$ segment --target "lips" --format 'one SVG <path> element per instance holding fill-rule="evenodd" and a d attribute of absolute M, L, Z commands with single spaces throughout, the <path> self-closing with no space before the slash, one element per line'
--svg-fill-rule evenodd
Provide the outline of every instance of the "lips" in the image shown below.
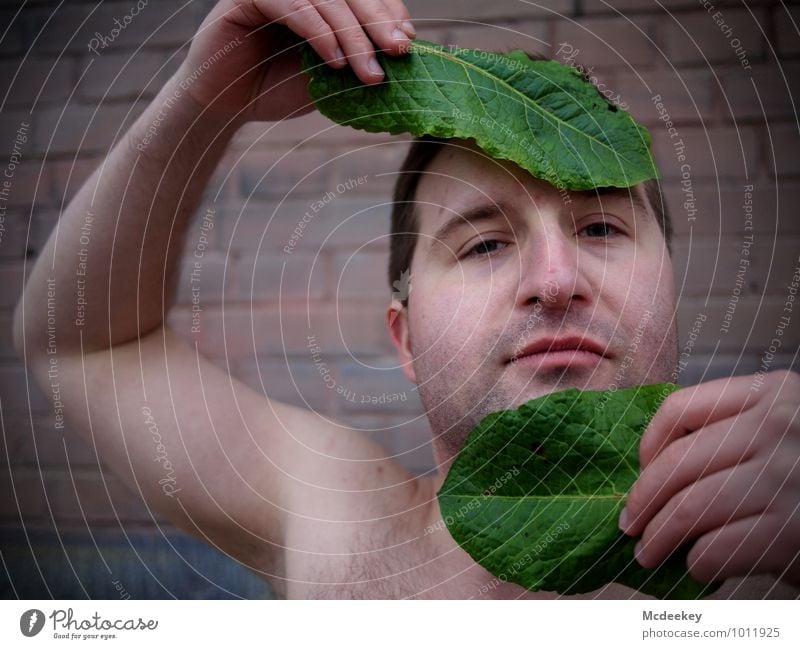
<path fill-rule="evenodd" d="M 599 357 L 608 357 L 605 347 L 597 342 L 587 337 L 570 335 L 566 336 L 541 338 L 531 343 L 509 359 L 508 363 L 514 363 L 526 358 L 535 359 L 579 357 L 592 358 L 587 354 L 592 354 Z"/>

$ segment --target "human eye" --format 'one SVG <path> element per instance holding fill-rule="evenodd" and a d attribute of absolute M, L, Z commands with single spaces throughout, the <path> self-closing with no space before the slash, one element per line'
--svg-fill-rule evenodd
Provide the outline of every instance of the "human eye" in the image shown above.
<path fill-rule="evenodd" d="M 468 250 L 464 257 L 465 258 L 474 256 L 483 257 L 488 257 L 492 255 L 503 248 L 497 248 L 497 246 L 506 246 L 507 244 L 498 240 L 490 239 L 482 239 L 481 241 Z"/>
<path fill-rule="evenodd" d="M 586 226 L 579 231 L 579 236 L 583 236 L 591 238 L 606 238 L 618 234 L 622 234 L 622 230 L 619 228 L 604 220 L 600 220 Z"/>

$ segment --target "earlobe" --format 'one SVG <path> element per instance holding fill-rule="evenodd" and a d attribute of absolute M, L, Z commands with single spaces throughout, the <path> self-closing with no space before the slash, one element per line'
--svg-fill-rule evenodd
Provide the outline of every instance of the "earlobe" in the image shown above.
<path fill-rule="evenodd" d="M 408 313 L 406 308 L 397 300 L 393 299 L 387 310 L 387 326 L 393 343 L 397 349 L 399 360 L 406 378 L 413 383 L 417 383 L 414 369 L 412 361 L 413 357 L 410 348 L 408 324 Z"/>

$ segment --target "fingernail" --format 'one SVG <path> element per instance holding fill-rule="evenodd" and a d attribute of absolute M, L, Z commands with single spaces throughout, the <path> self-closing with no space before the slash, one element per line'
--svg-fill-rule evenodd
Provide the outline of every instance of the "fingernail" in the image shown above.
<path fill-rule="evenodd" d="M 629 523 L 629 516 L 626 508 L 623 508 L 621 512 L 620 512 L 618 524 L 620 530 L 626 531 Z"/>
<path fill-rule="evenodd" d="M 338 59 L 344 59 L 345 55 L 341 47 L 337 47 L 335 53 L 335 58 Z"/>
<path fill-rule="evenodd" d="M 402 29 L 410 36 L 416 35 L 416 31 L 412 23 L 408 21 L 403 21 L 401 24 Z"/>
<path fill-rule="evenodd" d="M 397 41 L 403 41 L 408 40 L 407 34 L 399 28 L 395 28 L 392 33 L 392 38 Z"/>
<path fill-rule="evenodd" d="M 634 548 L 634 556 L 637 561 L 638 562 L 643 565 L 641 558 L 643 551 L 643 545 L 641 540 L 638 540 Z"/>
<path fill-rule="evenodd" d="M 368 67 L 369 71 L 376 75 L 383 75 L 383 71 L 381 67 L 376 58 L 373 57 L 368 60 Z"/>

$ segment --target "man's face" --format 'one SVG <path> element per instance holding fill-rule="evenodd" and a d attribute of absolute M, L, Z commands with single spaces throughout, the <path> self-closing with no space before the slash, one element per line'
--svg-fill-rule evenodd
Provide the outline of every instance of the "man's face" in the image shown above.
<path fill-rule="evenodd" d="M 672 267 L 661 230 L 640 189 L 609 192 L 566 192 L 534 177 L 511 162 L 492 159 L 466 140 L 449 140 L 428 167 L 415 193 L 419 233 L 412 264 L 409 309 L 391 328 L 408 376 L 416 384 L 432 427 L 436 460 L 443 469 L 453 460 L 470 430 L 488 413 L 517 406 L 543 394 L 567 388 L 602 389 L 671 380 L 677 362 Z"/>

